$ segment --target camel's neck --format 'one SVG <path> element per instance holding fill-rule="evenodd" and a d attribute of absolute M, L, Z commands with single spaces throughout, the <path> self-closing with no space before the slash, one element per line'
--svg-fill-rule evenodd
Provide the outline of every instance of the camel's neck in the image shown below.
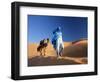
<path fill-rule="evenodd" d="M 49 41 L 46 43 L 49 44 Z"/>

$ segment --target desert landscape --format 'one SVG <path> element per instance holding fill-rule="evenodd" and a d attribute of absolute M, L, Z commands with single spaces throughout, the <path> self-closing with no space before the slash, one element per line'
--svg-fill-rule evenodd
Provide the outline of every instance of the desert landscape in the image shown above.
<path fill-rule="evenodd" d="M 46 54 L 45 56 L 41 56 L 39 52 L 37 52 L 37 48 L 39 44 L 37 43 L 29 43 L 28 46 L 28 66 L 41 66 L 56 65 L 70 65 L 83 64 L 87 64 L 88 62 L 87 58 L 88 58 L 87 50 L 88 44 L 87 39 L 82 39 L 72 42 L 64 42 L 64 48 L 63 52 L 62 57 L 57 58 L 56 56 L 57 56 L 55 51 L 51 43 L 49 41 L 49 43 L 46 49 Z"/>

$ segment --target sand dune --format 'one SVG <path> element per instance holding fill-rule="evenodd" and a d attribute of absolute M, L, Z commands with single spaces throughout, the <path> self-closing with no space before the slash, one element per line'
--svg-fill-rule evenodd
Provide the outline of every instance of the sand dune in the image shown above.
<path fill-rule="evenodd" d="M 39 44 L 35 43 L 30 43 L 28 46 L 28 65 L 31 66 L 43 66 L 47 65 L 45 66 L 50 65 L 64 65 L 79 64 L 86 64 L 88 62 L 87 59 L 87 40 L 78 40 L 80 41 L 70 42 L 64 42 L 64 47 L 63 54 L 61 58 L 57 58 L 56 55 L 56 53 L 51 43 L 50 42 L 46 50 L 46 56 L 40 56 L 40 54 L 41 53 L 37 52 L 37 48 Z"/>
<path fill-rule="evenodd" d="M 35 56 L 39 55 L 39 53 L 37 51 L 38 44 L 34 43 L 30 43 L 28 46 L 28 58 L 31 58 Z"/>
<path fill-rule="evenodd" d="M 28 46 L 28 58 L 31 58 L 35 56 L 40 56 L 40 54 L 41 53 L 37 52 L 37 47 L 40 45 L 36 43 L 30 43 Z M 52 44 L 50 43 L 49 43 L 46 49 L 46 56 L 56 56 L 56 53 L 54 49 Z M 73 43 L 69 42 L 64 42 L 64 46 L 67 47 L 71 45 Z"/>
<path fill-rule="evenodd" d="M 31 58 L 28 63 L 28 66 L 42 66 L 55 65 L 66 65 L 79 64 L 84 63 L 79 60 L 77 58 L 76 60 L 72 58 L 63 57 L 59 58 L 51 56 L 45 56 L 47 57 L 41 56 L 36 56 L 32 58 Z"/>
<path fill-rule="evenodd" d="M 42 66 L 55 65 L 71 65 L 82 64 L 86 64 L 87 62 L 87 58 L 79 58 L 65 57 L 59 57 L 59 58 L 52 56 L 36 56 L 34 57 L 29 59 L 28 64 L 28 66 Z"/>
<path fill-rule="evenodd" d="M 65 46 L 63 53 L 63 56 L 74 57 L 87 57 L 87 47 L 88 45 L 86 40 L 82 41 L 80 41 L 73 44 L 69 46 Z"/>

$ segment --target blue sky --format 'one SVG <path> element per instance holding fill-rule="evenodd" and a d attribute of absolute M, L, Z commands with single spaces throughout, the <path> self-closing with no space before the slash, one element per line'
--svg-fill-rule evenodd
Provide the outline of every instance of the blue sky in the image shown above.
<path fill-rule="evenodd" d="M 82 38 L 87 38 L 87 31 L 88 33 L 87 29 L 88 19 L 85 17 L 69 17 L 65 16 L 67 17 L 61 16 L 51 16 L 35 15 L 28 15 L 28 42 L 32 42 L 30 43 L 34 42 L 37 43 L 41 40 L 45 38 L 49 38 L 51 41 L 52 37 L 52 33 L 54 29 L 55 30 L 59 25 L 61 28 L 61 29 L 63 37 L 63 41 L 67 41 L 66 42 L 78 40 Z"/>

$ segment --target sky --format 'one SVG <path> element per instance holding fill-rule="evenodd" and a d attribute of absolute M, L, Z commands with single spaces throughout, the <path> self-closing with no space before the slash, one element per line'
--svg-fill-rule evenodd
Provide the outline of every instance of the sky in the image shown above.
<path fill-rule="evenodd" d="M 83 38 L 87 38 L 88 30 L 87 32 L 88 21 L 87 17 L 72 17 L 68 16 L 70 17 L 66 16 L 47 16 L 43 15 L 45 16 L 41 15 L 28 15 L 28 42 L 31 43 L 39 43 L 40 41 L 41 40 L 45 38 L 45 39 L 48 38 L 51 40 L 52 40 L 53 35 L 52 33 L 56 28 L 60 26 L 61 28 L 62 33 L 63 41 L 67 42 L 71 41 L 75 41 Z"/>

